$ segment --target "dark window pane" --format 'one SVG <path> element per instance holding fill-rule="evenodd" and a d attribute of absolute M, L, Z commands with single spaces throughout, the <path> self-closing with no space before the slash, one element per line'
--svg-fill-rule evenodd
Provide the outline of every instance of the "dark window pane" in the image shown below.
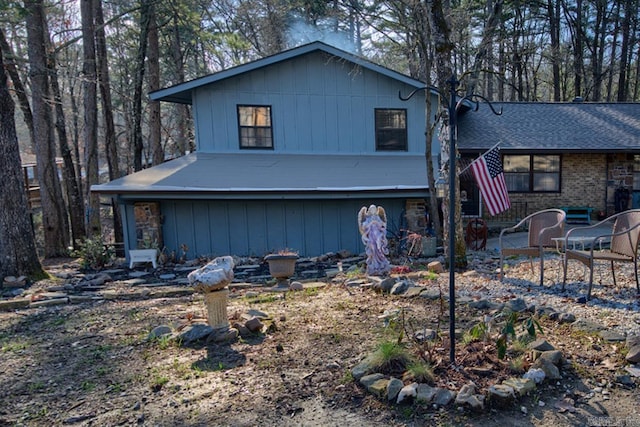
<path fill-rule="evenodd" d="M 560 155 L 505 155 L 503 158 L 503 164 L 505 175 L 505 180 L 509 191 L 518 192 L 560 192 Z"/>
<path fill-rule="evenodd" d="M 376 137 L 376 150 L 381 151 L 407 151 L 407 137 L 406 110 L 400 109 L 375 109 L 375 115 Z"/>
<path fill-rule="evenodd" d="M 533 192 L 555 192 L 559 191 L 559 175 L 556 173 L 533 173 Z"/>

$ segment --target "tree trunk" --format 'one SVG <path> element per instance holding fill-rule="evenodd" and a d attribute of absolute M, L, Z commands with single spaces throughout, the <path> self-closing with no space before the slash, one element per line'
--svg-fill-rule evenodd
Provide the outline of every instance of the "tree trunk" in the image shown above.
<path fill-rule="evenodd" d="M 451 60 L 454 46 L 450 39 L 450 27 L 446 20 L 445 7 L 442 0 L 425 2 L 434 45 L 434 61 L 436 70 L 437 84 L 441 91 L 448 93 L 449 82 L 453 74 Z M 443 203 L 443 213 L 446 223 L 443 231 L 445 252 L 449 254 L 454 251 L 457 266 L 466 267 L 466 246 L 462 229 L 461 208 L 459 193 L 459 180 L 456 172 L 454 182 L 449 182 L 449 186 L 454 186 L 456 196 L 453 204 L 447 191 Z M 443 132 L 441 140 L 442 146 L 443 171 L 449 177 L 449 165 L 444 160 L 449 158 L 450 139 L 447 131 Z M 450 234 L 449 209 L 454 209 L 455 248 L 450 248 L 448 243 Z M 440 96 L 441 103 L 440 110 L 448 112 L 453 109 L 448 108 L 449 99 L 445 96 Z M 445 129 L 451 124 L 451 117 L 443 114 Z M 449 268 L 455 268 L 456 266 L 449 266 Z M 453 150 L 457 153 L 455 146 Z"/>
<path fill-rule="evenodd" d="M 95 1 L 95 8 L 96 36 L 96 51 L 98 80 L 100 89 L 104 125 L 105 149 L 109 173 L 109 179 L 113 180 L 122 176 L 119 164 L 118 148 L 113 115 L 113 111 L 111 93 L 111 87 L 108 62 L 108 56 L 104 26 L 104 21 L 102 5 L 101 1 Z M 120 210 L 117 205 L 116 199 L 112 197 L 113 235 L 114 242 L 123 242 L 123 228 Z"/>
<path fill-rule="evenodd" d="M 469 78 L 466 87 L 466 94 L 470 95 L 475 92 L 482 65 L 486 61 L 488 54 L 488 49 L 491 45 L 491 43 L 500 20 L 502 10 L 503 0 L 498 0 L 492 4 L 490 3 L 489 15 L 483 32 L 481 41 L 478 46 Z"/>
<path fill-rule="evenodd" d="M 584 35 L 583 24 L 583 13 L 582 0 L 577 0 L 576 3 L 575 37 L 574 46 L 574 96 L 582 96 L 583 68 L 584 70 L 583 55 L 583 39 Z"/>
<path fill-rule="evenodd" d="M 147 62 L 149 71 L 148 76 L 148 81 L 149 91 L 154 91 L 160 89 L 160 76 L 159 49 L 158 30 L 154 3 L 152 3 L 149 8 L 148 52 Z M 159 101 L 149 101 L 149 143 L 152 156 L 152 164 L 157 165 L 164 162 L 164 152 L 161 141 L 161 123 L 160 121 L 161 109 Z"/>
<path fill-rule="evenodd" d="M 436 239 L 443 239 L 442 221 L 437 193 L 433 154 L 432 151 L 436 125 L 436 114 L 434 113 L 435 107 L 432 102 L 432 92 L 428 88 L 425 95 L 426 110 L 425 123 L 426 127 L 425 132 L 426 139 L 425 154 L 426 168 L 427 174 L 426 178 L 428 183 L 430 199 L 429 206 L 429 213 L 434 229 Z M 416 31 L 421 53 L 419 56 L 420 64 L 419 63 L 420 76 L 429 88 L 432 84 L 430 70 L 432 69 L 433 61 L 433 53 L 428 23 L 426 19 L 426 10 L 420 2 L 413 11 L 413 17 L 416 24 Z"/>
<path fill-rule="evenodd" d="M 615 11 L 613 15 L 616 17 L 613 30 L 611 35 L 612 39 L 611 44 L 610 42 L 611 50 L 610 57 L 615 58 L 617 54 L 618 38 L 620 30 L 620 3 L 616 1 L 615 7 Z M 613 90 L 614 68 L 613 63 L 609 68 L 608 78 L 607 85 L 607 92 L 606 101 L 611 102 L 613 95 Z"/>
<path fill-rule="evenodd" d="M 133 103 L 133 120 L 134 124 L 133 135 L 134 165 L 134 170 L 139 171 L 143 169 L 142 160 L 144 147 L 142 137 L 142 93 L 145 69 L 145 60 L 147 51 L 149 24 L 149 9 L 151 0 L 143 0 L 140 15 L 140 31 L 138 51 L 135 61 L 136 64 L 134 96 Z"/>
<path fill-rule="evenodd" d="M 39 279 L 45 276 L 36 252 L 34 233 L 30 220 L 23 176 L 14 116 L 15 112 L 15 106 L 7 86 L 7 77 L 4 70 L 3 51 L 0 51 L 0 162 L 3 166 L 0 170 L 0 200 L 12 202 L 0 204 L 0 281 L 8 276 L 27 276 L 33 279 Z"/>
<path fill-rule="evenodd" d="M 177 146 L 174 151 L 178 156 L 182 156 L 188 151 L 194 151 L 192 138 L 189 138 L 187 129 L 191 129 L 190 122 L 189 106 L 182 104 L 175 104 L 173 108 L 176 110 L 176 133 L 175 137 Z M 182 50 L 182 43 L 181 41 L 177 14 L 173 16 L 173 28 L 171 41 L 172 45 L 171 51 L 174 65 L 176 66 L 175 73 L 176 83 L 179 84 L 185 82 L 184 61 L 184 56 Z"/>
<path fill-rule="evenodd" d="M 86 232 L 84 221 L 84 200 L 80 189 L 77 185 L 78 181 L 70 147 L 69 148 L 65 116 L 62 97 L 58 82 L 58 76 L 55 61 L 54 52 L 50 56 L 50 62 L 51 76 L 50 80 L 52 91 L 54 97 L 55 115 L 55 126 L 58 137 L 58 143 L 63 163 L 63 173 L 70 217 L 72 244 L 75 249 L 77 244 L 85 238 Z"/>
<path fill-rule="evenodd" d="M 603 71 L 603 66 L 605 47 L 607 32 L 607 20 L 606 16 L 607 2 L 603 0 L 599 0 L 595 2 L 597 10 L 596 11 L 595 34 L 593 40 L 593 45 L 591 59 L 592 81 L 593 79 L 592 87 L 593 85 L 591 100 L 594 101 L 601 101 L 602 95 Z"/>
<path fill-rule="evenodd" d="M 66 256 L 69 243 L 67 214 L 62 196 L 62 192 L 55 160 L 56 158 L 51 108 L 48 102 L 50 98 L 48 71 L 46 65 L 46 39 L 44 33 L 46 27 L 45 22 L 43 0 L 25 1 L 25 6 L 27 10 L 26 20 L 31 81 L 33 118 L 38 179 L 40 187 L 40 193 L 44 239 L 44 257 Z"/>
<path fill-rule="evenodd" d="M 623 102 L 627 100 L 628 87 L 627 76 L 628 59 L 629 55 L 631 33 L 630 35 L 631 22 L 632 6 L 633 0 L 625 0 L 624 5 L 625 7 L 621 30 L 622 34 L 621 49 L 619 65 L 618 87 L 617 98 L 617 102 Z"/>
<path fill-rule="evenodd" d="M 35 139 L 33 132 L 33 120 L 31 108 L 25 88 L 16 67 L 15 56 L 11 47 L 7 41 L 4 31 L 0 30 L 0 47 L 5 58 L 4 63 L 6 71 L 9 75 L 13 84 L 13 88 L 19 103 L 23 116 L 24 121 L 28 129 L 32 143 Z"/>
<path fill-rule="evenodd" d="M 547 0 L 547 7 L 551 46 L 550 45 L 551 54 L 553 81 L 553 99 L 556 103 L 561 101 L 560 81 L 560 0 Z"/>
<path fill-rule="evenodd" d="M 84 128 L 86 183 L 86 199 L 87 233 L 89 237 L 101 237 L 100 204 L 99 194 L 91 192 L 91 185 L 99 183 L 99 166 L 97 128 L 97 78 L 95 50 L 95 26 L 93 1 L 100 0 L 80 0 L 80 7 L 82 22 L 83 59 L 83 90 L 84 112 Z"/>

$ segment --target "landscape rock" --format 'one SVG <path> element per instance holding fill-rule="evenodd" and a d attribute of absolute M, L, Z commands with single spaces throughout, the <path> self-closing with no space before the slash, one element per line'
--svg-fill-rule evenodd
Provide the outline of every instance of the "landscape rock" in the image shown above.
<path fill-rule="evenodd" d="M 17 277 L 13 276 L 5 276 L 3 282 L 3 287 L 8 288 L 18 288 L 26 286 L 27 278 L 26 276 L 21 276 Z"/>
<path fill-rule="evenodd" d="M 178 338 L 183 345 L 187 345 L 207 338 L 209 334 L 213 333 L 213 328 L 208 325 L 200 323 L 196 323 L 186 327 L 178 334 Z"/>
<path fill-rule="evenodd" d="M 554 350 L 555 348 L 543 338 L 540 338 L 530 343 L 526 346 L 530 349 L 535 350 L 542 352 L 547 351 Z"/>
<path fill-rule="evenodd" d="M 396 282 L 393 286 L 390 292 L 391 295 L 399 295 L 404 293 L 409 287 L 409 282 L 405 280 L 401 280 L 403 281 Z"/>
<path fill-rule="evenodd" d="M 494 384 L 489 387 L 487 391 L 487 399 L 490 404 L 495 407 L 504 408 L 511 406 L 515 400 L 515 393 L 514 388 L 508 385 L 504 384 Z"/>
<path fill-rule="evenodd" d="M 236 329 L 241 337 L 245 338 L 251 335 L 252 334 L 250 330 L 243 324 L 239 322 L 234 322 L 231 326 L 232 326 L 232 328 Z"/>
<path fill-rule="evenodd" d="M 456 394 L 455 392 L 450 390 L 441 388 L 437 388 L 435 395 L 434 394 L 433 402 L 436 406 L 441 407 L 447 406 L 455 398 Z"/>
<path fill-rule="evenodd" d="M 264 325 L 261 320 L 257 317 L 253 317 L 246 321 L 244 325 L 246 329 L 253 333 L 259 332 L 263 330 Z"/>
<path fill-rule="evenodd" d="M 516 298 L 511 300 L 510 300 L 505 303 L 505 308 L 510 310 L 514 312 L 522 312 L 527 310 L 527 306 L 525 302 L 522 298 Z"/>
<path fill-rule="evenodd" d="M 397 398 L 400 392 L 404 386 L 403 382 L 400 379 L 391 377 L 388 383 L 387 390 L 387 401 L 395 401 Z"/>
<path fill-rule="evenodd" d="M 571 323 L 575 322 L 576 318 L 574 314 L 570 313 L 560 313 L 558 317 L 559 324 L 560 323 Z"/>
<path fill-rule="evenodd" d="M 367 389 L 373 384 L 377 381 L 384 378 L 384 375 L 379 373 L 371 373 L 373 374 L 368 374 L 363 376 L 359 379 L 359 383 L 365 388 Z"/>
<path fill-rule="evenodd" d="M 385 278 L 377 283 L 376 287 L 385 293 L 390 293 L 392 289 L 396 283 L 397 279 L 394 277 L 387 277 L 389 278 Z"/>
<path fill-rule="evenodd" d="M 404 386 L 399 393 L 396 402 L 397 403 L 399 404 L 410 398 L 415 398 L 417 394 L 418 383 L 411 383 L 411 384 Z"/>
<path fill-rule="evenodd" d="M 562 364 L 563 357 L 562 356 L 562 352 L 558 350 L 548 350 L 550 351 L 545 351 L 541 352 L 539 358 L 541 359 L 545 359 L 547 360 L 556 366 L 560 367 Z"/>
<path fill-rule="evenodd" d="M 544 372 L 540 370 L 529 370 L 522 378 L 512 377 L 505 380 L 501 384 L 511 387 L 517 395 L 521 397 L 526 395 L 532 391 L 536 388 L 536 384 L 542 382 L 544 379 Z M 540 380 L 536 382 L 536 379 Z"/>
<path fill-rule="evenodd" d="M 437 389 L 426 384 L 420 383 L 422 384 L 418 384 L 416 391 L 416 395 L 415 400 L 420 403 L 430 403 L 434 399 Z"/>
<path fill-rule="evenodd" d="M 444 273 L 444 268 L 441 262 L 439 261 L 430 261 L 427 266 L 428 270 L 438 274 Z"/>
<path fill-rule="evenodd" d="M 152 340 L 158 338 L 169 335 L 172 333 L 172 329 L 170 326 L 166 325 L 161 325 L 152 329 L 147 338 L 148 340 Z"/>
<path fill-rule="evenodd" d="M 640 345 L 637 345 L 631 348 L 630 348 L 625 358 L 627 362 L 632 363 L 640 363 Z"/>
<path fill-rule="evenodd" d="M 455 404 L 462 407 L 469 409 L 475 412 L 481 412 L 484 408 L 484 396 L 475 394 L 476 387 L 474 383 L 471 382 L 466 384 L 460 389 L 455 398 Z"/>
<path fill-rule="evenodd" d="M 533 363 L 532 367 L 535 368 L 540 369 L 545 372 L 545 377 L 550 380 L 555 380 L 561 378 L 560 372 L 557 366 L 549 360 L 545 358 L 539 358 Z"/>
<path fill-rule="evenodd" d="M 600 337 L 609 342 L 621 342 L 626 340 L 626 336 L 623 334 L 619 333 L 615 331 L 605 330 L 599 332 Z"/>
<path fill-rule="evenodd" d="M 289 284 L 289 289 L 293 291 L 300 291 L 304 289 L 304 287 L 302 283 L 298 281 L 294 281 Z"/>
<path fill-rule="evenodd" d="M 372 373 L 376 367 L 371 363 L 371 359 L 368 357 L 362 361 L 352 368 L 351 373 L 355 380 L 360 380 L 364 376 Z"/>
<path fill-rule="evenodd" d="M 380 399 L 382 399 L 386 396 L 389 382 L 389 379 L 384 378 L 380 378 L 372 383 L 367 388 L 368 391 L 375 396 Z"/>
<path fill-rule="evenodd" d="M 629 334 L 626 339 L 626 344 L 627 348 L 631 348 L 640 345 L 640 335 L 630 334 Z"/>
<path fill-rule="evenodd" d="M 236 340 L 239 335 L 238 329 L 227 327 L 229 328 L 218 328 L 214 329 L 212 333 L 208 335 L 207 339 L 207 343 L 211 343 L 232 342 Z"/>

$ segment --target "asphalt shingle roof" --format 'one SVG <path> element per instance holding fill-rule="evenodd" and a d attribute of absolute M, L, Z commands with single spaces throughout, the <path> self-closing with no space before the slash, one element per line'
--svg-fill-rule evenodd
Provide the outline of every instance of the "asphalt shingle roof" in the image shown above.
<path fill-rule="evenodd" d="M 458 116 L 458 150 L 463 151 L 480 151 L 488 149 L 499 142 L 502 152 L 521 150 L 529 152 L 619 152 L 640 153 L 640 103 L 522 103 L 498 102 L 493 104 L 496 111 L 502 109 L 502 115 L 495 115 L 487 105 L 480 103 L 477 111 L 469 110 Z"/>
<path fill-rule="evenodd" d="M 103 184 L 91 186 L 92 191 L 115 194 L 166 193 L 216 194 L 220 197 L 230 197 L 234 194 L 250 194 L 297 193 L 330 194 L 369 191 L 425 192 L 428 188 L 426 177 L 426 164 L 424 155 L 409 155 L 405 154 L 391 155 L 309 155 L 243 152 L 219 154 L 207 153 L 193 153 Z"/>

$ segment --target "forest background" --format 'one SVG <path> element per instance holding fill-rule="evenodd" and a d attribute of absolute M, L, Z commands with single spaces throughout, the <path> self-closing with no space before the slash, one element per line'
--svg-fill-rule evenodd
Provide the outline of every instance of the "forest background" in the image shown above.
<path fill-rule="evenodd" d="M 640 73 L 639 2 L 635 0 L 550 0 L 530 1 L 474 0 L 453 1 L 441 0 L 223 0 L 55 1 L 0 1 L 0 165 L 0 201 L 0 277 L 25 274 L 35 278 L 42 273 L 39 259 L 66 255 L 88 238 L 104 240 L 100 216 L 101 199 L 89 191 L 91 185 L 114 179 L 195 150 L 190 106 L 150 101 L 147 93 L 292 48 L 318 39 L 445 90 L 450 76 L 459 75 L 462 93 L 476 93 L 492 101 L 570 101 L 579 97 L 585 101 L 636 102 L 640 96 Z M 40 243 L 36 245 L 27 205 L 21 161 L 34 159 L 40 188 L 42 222 Z M 122 228 L 114 205 L 113 240 L 118 241 Z M 447 121 L 446 97 L 442 98 L 441 117 Z M 427 126 L 427 142 L 436 127 Z"/>

